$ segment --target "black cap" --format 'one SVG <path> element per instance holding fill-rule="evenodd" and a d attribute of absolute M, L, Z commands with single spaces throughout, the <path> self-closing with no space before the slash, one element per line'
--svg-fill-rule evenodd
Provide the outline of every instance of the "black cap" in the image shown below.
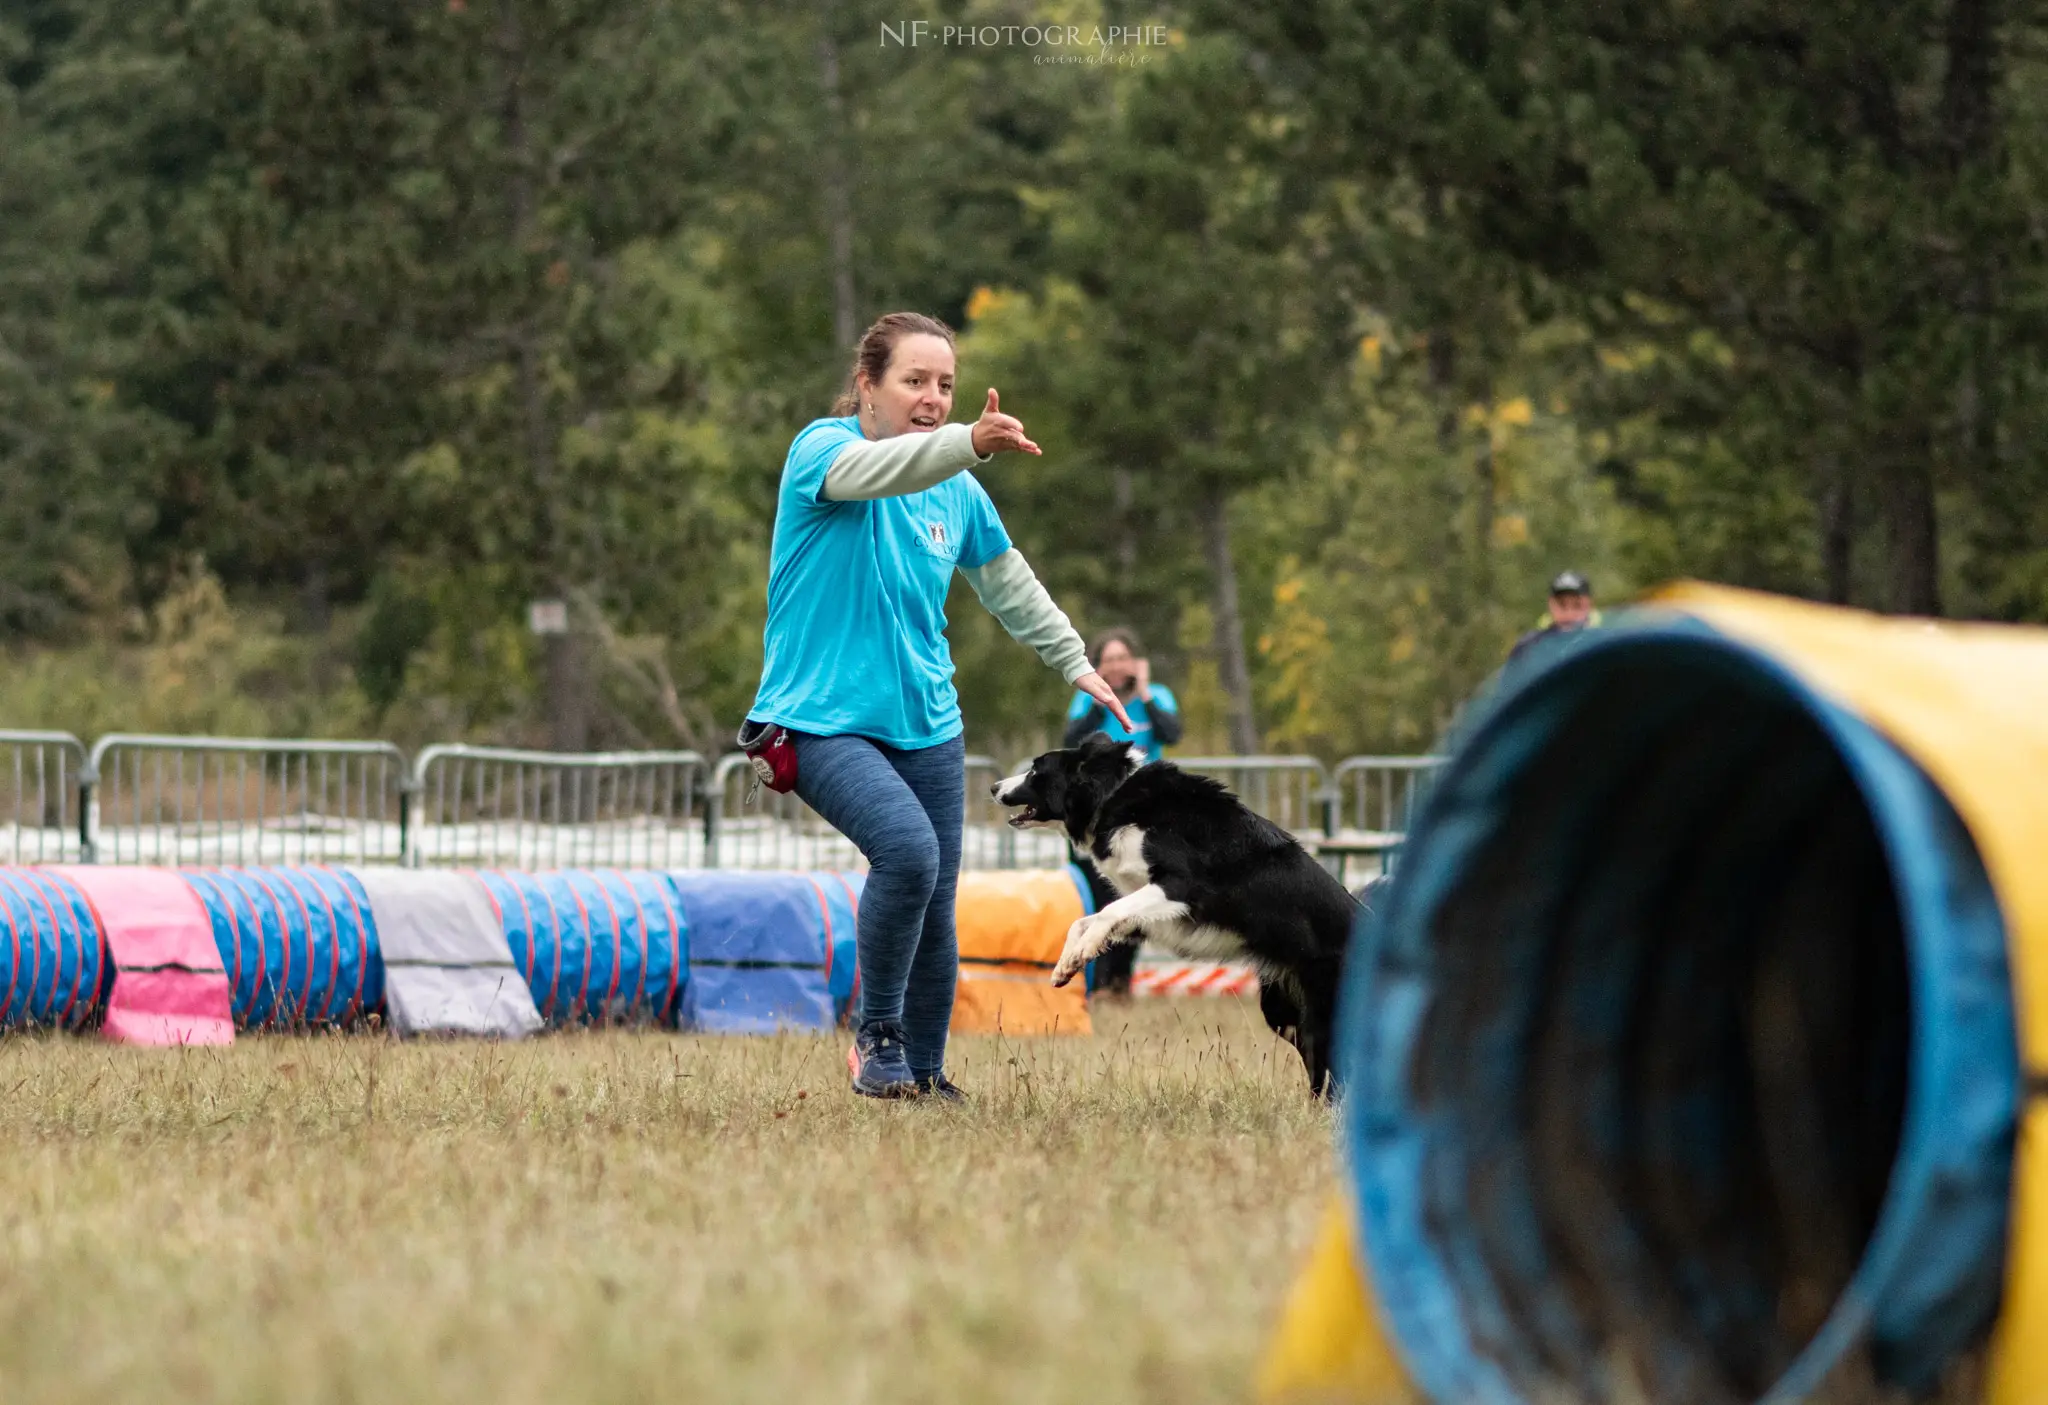
<path fill-rule="evenodd" d="M 1567 570 L 1558 574 L 1551 582 L 1549 593 L 1554 596 L 1569 594 L 1591 594 L 1590 586 L 1585 576 L 1576 571 Z"/>

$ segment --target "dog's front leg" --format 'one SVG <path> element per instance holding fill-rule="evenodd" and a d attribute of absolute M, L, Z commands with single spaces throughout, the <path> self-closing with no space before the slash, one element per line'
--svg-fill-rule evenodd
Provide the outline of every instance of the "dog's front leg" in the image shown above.
<path fill-rule="evenodd" d="M 1150 884 L 1112 902 L 1095 915 L 1077 920 L 1069 929 L 1063 950 L 1052 976 L 1053 986 L 1066 986 L 1083 967 L 1117 942 L 1153 923 L 1184 918 L 1187 912 L 1185 904 L 1171 901 L 1157 884 Z"/>

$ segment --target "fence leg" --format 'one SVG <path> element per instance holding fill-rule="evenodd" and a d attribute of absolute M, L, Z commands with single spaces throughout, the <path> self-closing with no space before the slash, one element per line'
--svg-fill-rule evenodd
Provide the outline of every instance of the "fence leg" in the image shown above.
<path fill-rule="evenodd" d="M 414 800 L 417 783 L 410 774 L 401 777 L 398 793 L 400 841 L 399 866 L 409 868 L 421 867 L 421 857 L 417 850 L 413 822 Z"/>
<path fill-rule="evenodd" d="M 709 795 L 705 813 L 703 866 L 709 870 L 719 867 L 718 853 L 720 837 L 723 795 L 722 791 Z"/>
<path fill-rule="evenodd" d="M 97 773 L 89 762 L 81 771 L 79 779 L 79 814 L 80 862 L 86 864 L 97 863 L 96 831 L 97 827 L 96 807 Z"/>

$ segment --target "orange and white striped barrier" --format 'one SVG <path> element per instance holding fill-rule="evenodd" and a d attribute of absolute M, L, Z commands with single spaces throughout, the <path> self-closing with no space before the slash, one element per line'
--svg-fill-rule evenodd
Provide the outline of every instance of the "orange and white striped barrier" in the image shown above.
<path fill-rule="evenodd" d="M 1258 986 L 1257 976 L 1251 967 L 1230 963 L 1171 961 L 1139 964 L 1132 973 L 1131 990 L 1135 996 L 1235 996 L 1256 994 Z"/>

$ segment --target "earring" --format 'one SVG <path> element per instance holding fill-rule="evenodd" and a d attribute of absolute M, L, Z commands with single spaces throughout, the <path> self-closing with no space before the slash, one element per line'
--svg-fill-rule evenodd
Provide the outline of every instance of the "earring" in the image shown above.
<path fill-rule="evenodd" d="M 872 413 L 874 408 L 871 399 L 867 404 L 867 409 L 869 413 Z"/>

